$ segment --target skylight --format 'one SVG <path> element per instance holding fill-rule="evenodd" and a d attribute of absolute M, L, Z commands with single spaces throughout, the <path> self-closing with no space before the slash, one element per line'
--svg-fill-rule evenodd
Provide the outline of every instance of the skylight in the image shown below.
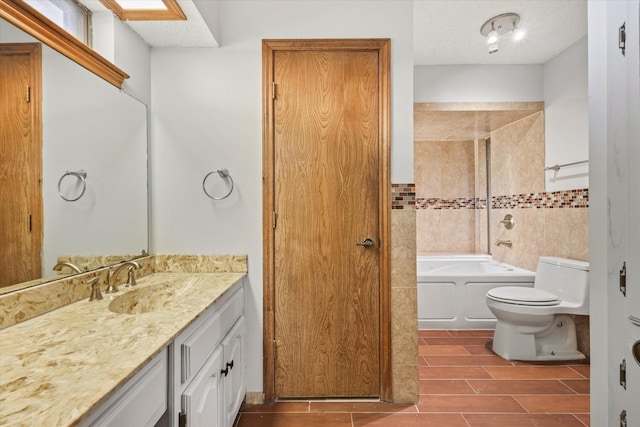
<path fill-rule="evenodd" d="M 165 4 L 162 0 L 115 0 L 118 5 L 124 10 L 169 10 Z"/>
<path fill-rule="evenodd" d="M 113 11 L 118 18 L 123 21 L 128 20 L 186 20 L 187 18 L 176 0 L 100 0 L 106 7 Z"/>

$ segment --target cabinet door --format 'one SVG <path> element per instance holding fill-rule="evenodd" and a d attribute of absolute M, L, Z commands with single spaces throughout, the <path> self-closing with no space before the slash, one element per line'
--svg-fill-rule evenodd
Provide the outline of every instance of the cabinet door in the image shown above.
<path fill-rule="evenodd" d="M 232 427 L 245 395 L 246 390 L 245 381 L 245 329 L 244 316 L 242 316 L 222 342 L 224 350 L 225 368 L 229 370 L 225 380 L 224 396 L 225 418 L 225 422 L 224 427 Z"/>
<path fill-rule="evenodd" d="M 151 361 L 106 402 L 105 407 L 97 410 L 102 413 L 91 423 L 91 427 L 150 427 L 155 425 L 167 408 L 167 390 L 168 356 L 166 348 Z M 90 421 L 84 421 L 81 426 L 86 425 Z"/>
<path fill-rule="evenodd" d="M 220 372 L 224 368 L 223 349 L 220 345 L 205 363 L 202 369 L 182 395 L 182 411 L 186 414 L 188 427 L 214 427 L 223 426 L 224 418 L 223 419 L 224 409 L 222 402 L 225 376 Z"/>

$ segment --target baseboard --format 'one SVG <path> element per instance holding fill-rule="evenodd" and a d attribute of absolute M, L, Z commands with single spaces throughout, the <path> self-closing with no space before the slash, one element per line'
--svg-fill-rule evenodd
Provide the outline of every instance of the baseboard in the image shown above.
<path fill-rule="evenodd" d="M 245 395 L 245 403 L 249 405 L 256 405 L 263 404 L 264 402 L 264 393 L 262 392 L 253 392 L 247 391 Z"/>

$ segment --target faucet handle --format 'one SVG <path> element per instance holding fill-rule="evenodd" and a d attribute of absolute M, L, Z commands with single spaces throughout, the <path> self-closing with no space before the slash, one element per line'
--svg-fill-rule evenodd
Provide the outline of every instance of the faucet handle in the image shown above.
<path fill-rule="evenodd" d="M 128 268 L 128 277 L 127 282 L 124 287 L 132 287 L 137 285 L 135 274 L 136 267 L 132 266 Z"/>
<path fill-rule="evenodd" d="M 100 277 L 98 276 L 92 278 L 85 281 L 86 284 L 90 284 L 91 286 L 91 292 L 90 296 L 89 301 L 100 300 L 104 299 L 100 290 L 99 283 L 99 282 Z"/>
<path fill-rule="evenodd" d="M 118 292 L 118 289 L 114 282 L 113 277 L 115 275 L 112 267 L 109 267 L 109 268 L 106 273 L 106 278 L 105 283 L 107 284 L 107 288 L 105 289 L 105 293 L 109 294 Z"/>

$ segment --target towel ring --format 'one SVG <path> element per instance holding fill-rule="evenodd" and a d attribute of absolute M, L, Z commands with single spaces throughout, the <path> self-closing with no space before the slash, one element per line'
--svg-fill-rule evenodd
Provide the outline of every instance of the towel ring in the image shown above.
<path fill-rule="evenodd" d="M 58 195 L 64 200 L 69 202 L 73 202 L 79 200 L 84 194 L 86 190 L 86 182 L 87 172 L 84 170 L 77 171 L 68 171 L 62 175 L 58 182 Z M 74 198 L 68 198 L 63 195 L 61 189 L 61 184 L 66 176 L 74 176 L 78 178 L 82 184 L 82 190 L 78 197 Z"/>
<path fill-rule="evenodd" d="M 210 198 L 214 200 L 222 200 L 227 198 L 232 192 L 234 188 L 234 182 L 227 169 L 223 168 L 224 169 L 217 169 L 207 174 L 204 178 L 202 183 L 202 187 L 205 194 Z M 215 197 L 208 193 L 206 189 L 206 184 L 205 186 L 207 180 L 210 175 L 215 174 L 213 173 L 217 173 L 222 179 L 228 179 L 231 184 L 229 191 L 225 195 L 221 197 Z"/>

